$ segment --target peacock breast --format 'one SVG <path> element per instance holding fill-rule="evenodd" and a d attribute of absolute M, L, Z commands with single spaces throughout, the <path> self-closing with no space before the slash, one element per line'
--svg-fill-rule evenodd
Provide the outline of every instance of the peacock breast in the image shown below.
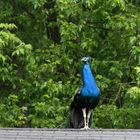
<path fill-rule="evenodd" d="M 94 98 L 99 97 L 100 93 L 100 91 L 98 87 L 93 87 L 83 86 L 81 92 L 81 96 L 84 97 L 93 97 Z"/>

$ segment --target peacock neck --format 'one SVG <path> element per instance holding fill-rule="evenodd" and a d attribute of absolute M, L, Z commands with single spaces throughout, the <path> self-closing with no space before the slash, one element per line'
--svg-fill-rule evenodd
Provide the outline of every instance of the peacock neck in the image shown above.
<path fill-rule="evenodd" d="M 83 87 L 82 94 L 86 96 L 98 96 L 99 94 L 99 88 L 97 86 L 96 82 L 92 73 L 90 67 L 88 63 L 85 63 L 83 67 L 82 74 Z"/>
<path fill-rule="evenodd" d="M 96 82 L 90 69 L 90 67 L 88 63 L 85 63 L 83 69 L 82 73 L 83 85 L 88 87 L 93 86 L 97 86 L 96 83 Z"/>

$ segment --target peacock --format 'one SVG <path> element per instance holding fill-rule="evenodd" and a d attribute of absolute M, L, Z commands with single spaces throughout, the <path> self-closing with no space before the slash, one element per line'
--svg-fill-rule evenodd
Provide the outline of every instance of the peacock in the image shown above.
<path fill-rule="evenodd" d="M 83 64 L 82 73 L 82 80 L 83 84 L 82 86 L 75 95 L 70 107 L 70 111 L 69 118 L 67 123 L 67 127 L 70 128 L 74 128 L 89 129 L 91 127 L 92 119 L 92 112 L 98 104 L 100 99 L 100 90 L 97 85 L 92 73 L 89 65 L 90 57 L 84 57 L 80 60 L 85 64 Z"/>

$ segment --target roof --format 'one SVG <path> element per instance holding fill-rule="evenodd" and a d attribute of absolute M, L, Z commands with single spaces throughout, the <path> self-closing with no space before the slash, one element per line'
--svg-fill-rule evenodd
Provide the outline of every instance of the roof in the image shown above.
<path fill-rule="evenodd" d="M 45 129 L 39 128 L 1 128 L 0 131 L 0 140 L 140 140 L 140 129 L 92 129 L 88 130 L 74 129 L 51 129 L 43 128 Z"/>

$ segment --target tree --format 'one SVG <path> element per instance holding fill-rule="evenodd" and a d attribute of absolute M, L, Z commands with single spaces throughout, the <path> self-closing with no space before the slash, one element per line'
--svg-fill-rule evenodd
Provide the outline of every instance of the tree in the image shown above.
<path fill-rule="evenodd" d="M 1 50 L 0 54 L 1 72 L 0 81 L 1 90 L 0 88 L 1 106 L 0 111 L 1 117 L 0 126 L 33 127 L 64 127 L 64 120 L 66 120 L 70 103 L 76 91 L 81 86 L 81 78 L 80 74 L 81 70 L 81 64 L 79 60 L 86 55 L 91 56 L 93 59 L 91 66 L 94 72 L 98 84 L 101 90 L 101 100 L 99 105 L 93 118 L 94 122 L 93 127 L 128 128 L 139 128 L 140 118 L 138 113 L 140 109 L 139 103 L 140 93 L 139 85 L 140 83 L 140 51 L 139 28 L 140 22 L 139 17 L 140 13 L 138 1 L 120 0 L 97 0 L 87 0 L 83 1 L 73 0 L 58 0 L 60 1 L 52 0 L 13 0 L 12 2 L 8 0 L 1 0 L 0 3 L 0 23 L 0 34 Z M 4 112 L 8 110 L 6 114 Z M 15 114 L 11 112 L 17 112 Z M 3 124 L 3 119 L 5 120 Z"/>

